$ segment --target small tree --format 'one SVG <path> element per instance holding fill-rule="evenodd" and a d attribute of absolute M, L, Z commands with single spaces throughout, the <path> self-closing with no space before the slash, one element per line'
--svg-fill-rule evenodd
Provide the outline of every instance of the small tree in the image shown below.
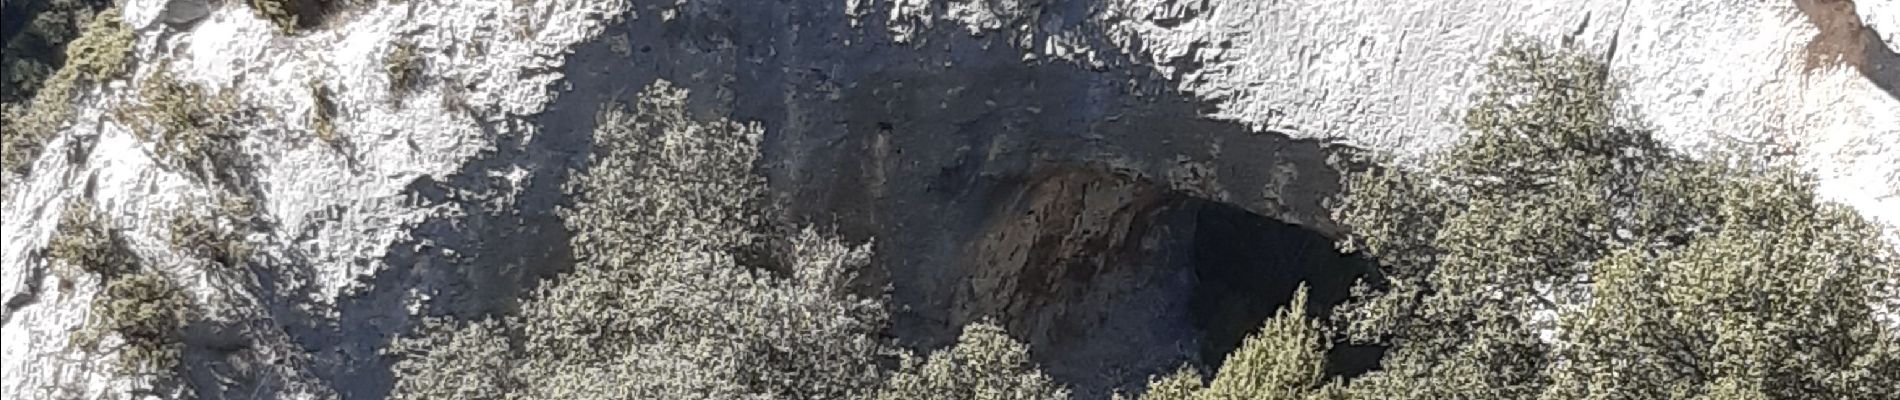
<path fill-rule="evenodd" d="M 1305 317 L 1307 290 L 1303 285 L 1295 294 L 1292 302 L 1264 323 L 1260 331 L 1247 338 L 1235 352 L 1229 355 L 1220 371 L 1204 389 L 1201 384 L 1200 376 L 1191 369 L 1185 368 L 1170 376 L 1152 381 L 1142 400 L 1313 400 L 1343 398 L 1343 387 L 1340 382 L 1328 378 L 1325 373 L 1326 353 L 1329 346 L 1318 322 Z"/>
<path fill-rule="evenodd" d="M 921 363 L 914 359 L 906 359 L 901 369 L 892 375 L 876 398 L 882 400 L 927 399 L 958 400 L 1049 400 L 1070 398 L 1069 391 L 1040 372 L 1029 358 L 1024 345 L 1009 337 L 1001 327 L 979 322 L 965 327 L 955 346 L 936 352 Z"/>
<path fill-rule="evenodd" d="M 336 0 L 246 0 L 259 16 L 272 23 L 284 34 L 293 34 L 300 30 L 315 27 L 342 2 Z"/>
<path fill-rule="evenodd" d="M 1530 43 L 1510 43 L 1489 64 L 1488 82 L 1464 120 L 1468 132 L 1427 174 L 1388 169 L 1353 176 L 1339 218 L 1355 230 L 1344 247 L 1377 257 L 1380 271 L 1354 290 L 1359 300 L 1344 306 L 1339 314 L 1353 340 L 1390 345 L 1382 370 L 1367 375 L 1355 388 L 1371 398 L 1418 399 L 1471 397 L 1525 399 L 1536 397 L 1545 381 L 1548 344 L 1539 336 L 1555 322 L 1539 316 L 1579 302 L 1586 262 L 1602 256 L 1620 239 L 1611 235 L 1629 226 L 1627 216 L 1637 212 L 1628 182 L 1672 158 L 1642 131 L 1618 128 L 1614 111 L 1617 93 L 1602 65 L 1579 51 L 1561 51 Z"/>
<path fill-rule="evenodd" d="M 613 107 L 602 112 L 590 171 L 572 180 L 576 206 L 564 212 L 578 260 L 574 271 L 544 286 L 525 301 L 517 315 L 459 327 L 440 322 L 425 330 L 424 338 L 401 341 L 395 348 L 409 356 L 396 364 L 395 398 L 618 399 L 622 398 L 841 399 L 869 397 L 883 377 L 879 365 L 892 351 L 878 336 L 886 319 L 881 301 L 852 294 L 849 284 L 870 259 L 868 246 L 847 246 L 807 228 L 778 238 L 786 245 L 770 255 L 786 268 L 781 271 L 740 264 L 739 257 L 761 237 L 763 179 L 753 172 L 760 134 L 759 125 L 695 121 L 684 110 L 685 92 L 660 81 L 647 89 L 631 112 Z"/>
<path fill-rule="evenodd" d="M 423 60 L 416 44 L 411 41 L 399 41 L 392 44 L 390 49 L 385 56 L 383 65 L 385 76 L 388 82 L 392 97 L 399 98 L 416 87 L 421 81 L 423 70 Z"/>
<path fill-rule="evenodd" d="M 242 137 L 241 132 L 230 129 L 236 108 L 235 101 L 229 94 L 221 95 L 208 94 L 202 86 L 178 80 L 171 72 L 168 65 L 161 64 L 140 85 L 140 106 L 124 110 L 120 114 L 120 120 L 142 138 L 152 141 L 159 156 L 201 176 L 210 176 L 209 172 L 221 170 L 228 167 Z"/>
<path fill-rule="evenodd" d="M 63 211 L 55 235 L 48 245 L 48 251 L 52 259 L 78 271 L 97 275 L 106 280 L 130 273 L 136 270 L 135 260 L 125 250 L 117 231 L 98 215 L 92 202 L 82 199 L 77 199 L 70 202 Z"/>
<path fill-rule="evenodd" d="M 121 20 L 119 9 L 113 8 L 102 12 L 91 20 L 79 36 L 66 46 L 66 61 L 22 107 L 6 106 L 4 118 L 0 118 L 0 172 L 24 172 L 28 164 L 39 155 L 46 141 L 51 139 L 69 120 L 73 111 L 72 101 L 87 84 L 98 84 L 121 78 L 130 70 L 131 55 L 136 34 Z"/>
<path fill-rule="evenodd" d="M 1867 289 L 1885 285 L 1895 261 L 1893 251 L 1878 240 L 1879 229 L 1839 205 L 1816 204 L 1810 184 L 1792 172 L 1731 171 L 1711 198 L 1724 225 L 1717 232 L 1692 239 L 1687 245 L 1662 251 L 1630 247 L 1593 264 L 1594 298 L 1584 309 L 1564 316 L 1553 377 L 1554 382 L 1545 399 L 1888 399 L 1900 392 L 1900 335 L 1880 321 L 1871 305 L 1885 300 Z"/>
<path fill-rule="evenodd" d="M 98 338 L 108 333 L 114 334 L 124 342 L 113 350 L 118 356 L 121 372 L 129 374 L 170 374 L 177 368 L 183 349 L 183 330 L 190 319 L 193 302 L 173 281 L 155 272 L 143 271 L 109 280 L 102 291 L 92 302 L 87 334 L 79 336 L 94 345 Z"/>
<path fill-rule="evenodd" d="M 1353 340 L 1387 346 L 1381 368 L 1351 382 L 1355 397 L 1387 399 L 1731 399 L 1878 398 L 1896 393 L 1895 331 L 1880 323 L 1871 306 L 1894 294 L 1882 288 L 1895 275 L 1894 254 L 1871 225 L 1843 208 L 1816 201 L 1808 179 L 1780 167 L 1720 155 L 1702 160 L 1673 153 L 1616 113 L 1617 94 L 1606 67 L 1578 51 L 1517 42 L 1499 51 L 1488 82 L 1466 120 L 1467 133 L 1457 146 L 1423 172 L 1380 170 L 1354 176 L 1338 215 L 1353 231 L 1344 246 L 1378 258 L 1379 272 L 1355 288 L 1355 298 L 1336 315 Z"/>

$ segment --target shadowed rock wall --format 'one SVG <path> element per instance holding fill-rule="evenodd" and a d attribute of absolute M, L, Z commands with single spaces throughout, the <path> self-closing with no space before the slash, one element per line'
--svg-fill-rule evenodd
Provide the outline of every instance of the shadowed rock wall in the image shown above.
<path fill-rule="evenodd" d="M 693 2 L 666 19 L 660 5 L 635 6 L 639 14 L 576 51 L 566 69 L 571 86 L 550 108 L 551 120 L 575 121 L 655 80 L 664 78 L 692 91 L 689 101 L 701 116 L 761 122 L 766 129 L 763 169 L 787 218 L 837 229 L 853 240 L 875 239 L 876 258 L 867 280 L 889 286 L 899 341 L 924 350 L 949 344 L 963 324 L 984 319 L 1000 320 L 1056 375 L 1090 398 L 1146 379 L 1148 375 L 1224 354 L 1289 296 L 1294 285 L 1341 258 L 1325 235 L 1338 233 L 1322 202 L 1336 191 L 1345 149 L 1208 119 L 1200 102 L 1173 91 L 1160 74 L 1131 61 L 1102 56 L 1091 62 L 1055 59 L 1004 34 L 972 35 L 966 27 L 949 24 L 893 36 L 880 19 L 851 20 L 843 2 Z M 1040 4 L 1041 20 L 1071 32 L 1089 32 L 1086 1 Z M 1349 265 L 1316 289 L 1318 299 L 1342 298 Z M 1105 40 L 1077 35 L 1083 46 Z M 1197 305 L 1221 311 L 1193 315 Z"/>

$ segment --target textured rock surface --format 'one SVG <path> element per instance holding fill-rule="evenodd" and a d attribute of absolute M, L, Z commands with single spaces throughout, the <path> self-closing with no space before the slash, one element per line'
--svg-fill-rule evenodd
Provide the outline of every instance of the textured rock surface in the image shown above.
<path fill-rule="evenodd" d="M 235 283 L 224 281 L 166 250 L 164 220 L 178 210 L 215 204 L 218 191 L 154 160 L 150 148 L 109 117 L 112 107 L 135 101 L 133 85 L 119 83 L 88 93 L 77 121 L 51 148 L 78 140 L 97 140 L 88 156 L 71 160 L 65 151 L 49 151 L 34 164 L 35 173 L 10 183 L 4 206 L 4 277 L 0 279 L 0 297 L 8 298 L 0 398 L 52 398 L 122 391 L 139 385 L 102 370 L 110 356 L 78 352 L 66 340 L 82 322 L 96 286 L 82 282 L 70 293 L 51 291 L 50 267 L 37 248 L 47 241 L 66 202 L 91 197 L 124 230 L 143 260 L 191 289 L 222 329 L 194 329 L 188 342 L 187 375 L 206 398 L 277 396 L 372 398 L 388 380 L 380 346 L 405 327 L 412 310 L 473 312 L 481 302 L 439 303 L 458 310 L 435 310 L 413 293 L 439 285 L 465 285 L 463 266 L 417 261 L 413 253 L 445 254 L 444 260 L 484 260 L 487 253 L 464 247 L 509 231 L 484 226 L 490 221 L 549 219 L 558 191 L 531 184 L 549 180 L 526 172 L 564 173 L 566 165 L 538 166 L 560 143 L 521 126 L 545 106 L 566 49 L 598 33 L 607 17 L 623 13 L 625 2 L 553 1 L 515 7 L 513 2 L 412 1 L 348 11 L 315 32 L 286 38 L 240 3 L 229 2 L 186 30 L 174 31 L 159 23 L 166 0 L 133 0 L 125 4 L 132 21 L 153 21 L 139 27 L 139 79 L 145 79 L 160 59 L 169 61 L 181 80 L 235 93 L 243 107 L 262 116 L 237 128 L 250 132 L 243 145 L 264 229 L 250 235 L 260 254 Z M 397 98 L 384 79 L 382 57 L 397 40 L 411 40 L 427 55 L 425 87 Z M 305 85 L 315 80 L 333 89 L 340 139 L 329 143 L 313 137 L 309 115 L 315 102 Z M 223 353 L 219 336 L 238 336 L 237 352 Z M 530 248 L 496 246 L 492 252 Z M 417 195 L 415 188 L 444 190 Z"/>
<path fill-rule="evenodd" d="M 84 320 L 94 284 L 60 292 L 40 251 L 66 202 L 93 198 L 129 236 L 137 253 L 218 312 L 190 334 L 187 375 L 204 397 L 377 398 L 388 386 L 384 345 L 420 315 L 477 315 L 498 309 L 567 259 L 566 236 L 553 212 L 569 171 L 583 170 L 595 110 L 661 78 L 688 88 L 696 113 L 765 125 L 765 172 L 789 216 L 877 242 L 876 278 L 891 284 L 898 336 L 917 348 L 953 340 L 957 324 L 986 316 L 1006 318 L 1048 363 L 1114 363 L 1127 376 L 1065 378 L 1101 389 L 1199 346 L 1176 343 L 1209 325 L 1162 312 L 1176 323 L 1114 345 L 1177 350 L 1175 354 L 1119 359 L 1069 354 L 1103 343 L 1067 332 L 1113 332 L 1113 321 L 1062 327 L 1111 305 L 1087 299 L 1149 279 L 1148 298 L 1193 301 L 1200 285 L 1182 269 L 1120 267 L 1068 283 L 1030 278 L 1109 264 L 1100 251 L 1135 249 L 1141 265 L 1172 265 L 1189 256 L 1169 251 L 1167 229 L 1202 229 L 1180 208 L 1201 200 L 1335 234 L 1322 200 L 1337 188 L 1337 141 L 1420 158 L 1454 139 L 1456 115 L 1491 49 L 1512 34 L 1595 45 L 1630 86 L 1631 104 L 1676 145 L 1692 149 L 1730 140 L 1758 146 L 1816 170 L 1824 192 L 1890 224 L 1900 220 L 1900 80 L 1894 78 L 1900 2 L 1545 1 L 1513 0 L 1419 2 L 1199 0 L 484 1 L 405 0 L 345 10 L 315 32 L 286 37 L 237 2 L 224 2 L 192 26 L 169 27 L 160 0 L 132 0 L 126 14 L 139 25 L 140 80 L 166 59 L 183 79 L 232 92 L 254 113 L 243 147 L 263 223 L 250 236 L 260 253 L 241 274 L 215 274 L 183 260 L 164 245 L 166 216 L 184 207 L 207 207 L 225 193 L 152 160 L 150 148 L 111 119 L 112 108 L 135 101 L 130 81 L 86 93 L 77 122 L 49 147 L 96 140 L 89 155 L 49 150 L 26 177 L 11 178 L 1 209 L 0 298 L 7 303 L 0 324 L 0 398 L 38 398 L 120 391 L 139 383 L 92 368 L 108 356 L 73 351 L 66 340 Z M 380 61 L 399 40 L 414 41 L 425 58 L 423 84 L 409 93 L 389 90 Z M 308 83 L 316 81 L 335 92 L 337 141 L 315 139 Z M 958 285 L 990 285 L 1030 293 L 999 304 Z M 1024 210 L 1105 220 L 1080 222 L 1010 217 Z M 1028 255 L 1077 263 L 1050 267 Z"/>
<path fill-rule="evenodd" d="M 1617 77 L 1628 83 L 1628 103 L 1674 145 L 1692 150 L 1734 141 L 1799 161 L 1822 178 L 1820 191 L 1890 224 L 1900 223 L 1900 57 L 1894 57 L 1897 1 L 1809 0 L 1741 3 L 1706 0 L 1640 1 L 1607 0 L 1559 2 L 1521 0 L 1385 2 L 1363 1 L 1276 1 L 1272 2 L 1128 0 L 1119 9 L 1132 17 L 1110 29 L 1119 48 L 1145 56 L 1194 96 L 1218 104 L 1214 116 L 1300 137 L 1338 138 L 1365 147 L 1419 155 L 1441 147 L 1455 136 L 1456 111 L 1462 110 L 1489 53 L 1507 36 L 1520 35 L 1548 40 L 1574 40 L 1600 49 Z"/>
<path fill-rule="evenodd" d="M 1084 398 L 1107 397 L 1110 388 L 1145 382 L 1149 376 L 1173 371 L 1185 362 L 1215 364 L 1279 307 L 1283 307 L 1301 281 L 1325 296 L 1314 302 L 1327 305 L 1340 301 L 1360 267 L 1334 250 L 1331 240 L 1314 232 L 1124 175 L 1076 167 L 1034 167 L 1017 182 L 1006 184 L 991 199 L 989 214 L 979 217 L 979 229 L 949 264 L 954 274 L 936 285 L 950 292 L 947 327 L 996 319 L 1036 350 L 1049 375 L 1069 384 Z"/>

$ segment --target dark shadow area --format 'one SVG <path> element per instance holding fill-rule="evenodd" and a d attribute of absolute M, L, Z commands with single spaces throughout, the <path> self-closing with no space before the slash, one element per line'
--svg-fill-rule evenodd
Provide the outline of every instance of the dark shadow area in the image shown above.
<path fill-rule="evenodd" d="M 343 399 L 385 399 L 394 382 L 390 367 L 395 360 L 384 353 L 395 336 L 388 332 L 407 333 L 420 321 L 411 318 L 409 304 L 421 305 L 421 316 L 467 319 L 511 311 L 542 279 L 569 268 L 573 262 L 567 233 L 555 211 L 566 202 L 562 188 L 571 171 L 584 171 L 593 123 L 592 108 L 582 115 L 552 109 L 538 118 L 549 119 L 542 130 L 531 132 L 478 121 L 493 148 L 472 159 L 454 174 L 416 178 L 402 195 L 406 202 L 440 217 L 427 219 L 404 232 L 410 240 L 393 244 L 379 262 L 388 266 L 351 284 L 321 283 L 317 262 L 298 249 L 327 245 L 320 233 L 349 225 L 340 207 L 305 216 L 308 223 L 286 240 L 287 253 L 266 255 L 239 268 L 236 277 L 219 277 L 230 298 L 260 303 L 236 309 L 263 310 L 261 314 L 231 322 L 196 324 L 184 373 L 203 398 L 272 398 L 314 389 L 291 387 L 297 382 L 317 382 Z M 249 176 L 217 175 L 219 181 L 259 196 L 264 195 Z M 350 266 L 327 266 L 358 271 L 377 269 L 372 260 L 355 260 Z M 351 288 L 332 298 L 316 290 L 323 286 Z M 501 177 L 517 171 L 530 171 L 520 181 Z M 261 229 L 275 222 L 259 220 L 252 222 Z M 217 171 L 250 171 L 242 168 Z"/>
<path fill-rule="evenodd" d="M 1185 364 L 1202 366 L 1211 371 L 1278 310 L 1287 305 L 1299 284 L 1309 285 L 1309 309 L 1300 312 L 1320 316 L 1347 297 L 1351 283 L 1371 267 L 1369 261 L 1336 252 L 1332 240 L 1315 231 L 1157 184 L 1150 180 L 1103 170 L 1097 164 L 1033 166 L 1026 174 L 984 178 L 995 189 L 977 230 L 954 265 L 959 280 L 952 283 L 947 325 L 955 326 L 993 319 L 1029 345 L 1046 373 L 1072 386 L 1079 398 L 1102 398 L 1116 391 L 1139 392 L 1150 376 L 1170 373 Z M 1341 352 L 1336 374 L 1355 375 L 1367 367 Z"/>
<path fill-rule="evenodd" d="M 894 335 L 904 346 L 927 351 L 953 342 L 962 325 L 983 317 L 1002 319 L 1046 368 L 1087 398 L 1105 397 L 1111 389 L 1138 387 L 1151 374 L 1222 352 L 1202 349 L 1201 330 L 1218 330 L 1221 343 L 1255 328 L 1300 278 L 1338 286 L 1316 270 L 1333 259 L 1313 248 L 1339 232 L 1323 204 L 1340 186 L 1335 160 L 1345 149 L 1320 141 L 1295 139 L 1201 116 L 1207 105 L 1179 92 L 1153 69 L 1123 57 L 1088 21 L 1094 1 L 1055 1 L 1032 8 L 1037 35 L 1078 31 L 1099 64 L 1052 59 L 1041 45 L 1021 50 L 1007 34 L 972 35 L 954 23 L 938 23 L 905 42 L 891 36 L 878 9 L 853 22 L 844 2 L 687 2 L 638 0 L 635 13 L 569 55 L 559 97 L 539 116 L 490 123 L 486 139 L 498 144 L 453 175 L 418 179 L 406 193 L 418 206 L 442 211 L 406 233 L 414 240 L 393 247 L 382 261 L 390 265 L 361 284 L 370 291 L 344 294 L 333 318 L 285 316 L 308 326 L 287 329 L 314 359 L 315 372 L 348 399 L 380 398 L 391 386 L 385 332 L 408 332 L 413 323 L 399 304 L 420 303 L 426 315 L 468 318 L 508 311 L 541 279 L 572 267 L 567 235 L 557 215 L 569 171 L 585 171 L 595 113 L 605 104 L 625 101 L 658 78 L 689 90 L 688 107 L 697 118 L 761 123 L 766 129 L 761 162 L 780 219 L 837 231 L 849 241 L 875 240 L 877 248 L 867 286 L 890 288 Z M 1199 263 L 1214 275 L 1273 269 L 1253 281 L 1225 282 L 1208 294 L 1197 288 Z M 1223 314 L 1198 317 L 1188 312 L 1193 301 L 1222 303 Z M 528 171 L 524 181 L 499 180 L 498 171 Z M 1093 318 L 1127 310 L 1141 310 L 1103 323 Z M 1202 234 L 1240 235 L 1200 244 Z"/>
<path fill-rule="evenodd" d="M 306 30 L 319 28 L 330 18 L 349 5 L 349 1 L 341 0 L 244 0 L 251 3 L 251 7 L 259 9 L 276 9 L 282 11 L 273 11 L 284 13 L 282 17 L 273 15 L 265 18 L 294 18 L 296 28 L 300 30 Z"/>
<path fill-rule="evenodd" d="M 1191 307 L 1194 322 L 1204 333 L 1200 352 L 1205 364 L 1216 368 L 1250 335 L 1256 333 L 1264 322 L 1287 305 L 1297 288 L 1304 283 L 1308 288 L 1308 309 L 1299 311 L 1312 316 L 1329 315 L 1331 309 L 1349 297 L 1351 287 L 1357 279 L 1375 268 L 1370 261 L 1338 252 L 1330 239 L 1311 231 L 1219 203 L 1203 202 L 1196 214 L 1193 269 L 1197 280 Z M 1333 360 L 1342 367 L 1336 373 L 1355 374 L 1363 368 L 1348 368 L 1357 364 L 1343 360 Z"/>
<path fill-rule="evenodd" d="M 287 397 L 294 393 L 324 393 L 332 388 L 295 388 L 296 382 L 318 381 L 311 373 L 326 370 L 320 366 L 335 363 L 334 352 L 319 352 L 337 343 L 335 322 L 324 314 L 315 283 L 319 278 L 313 263 L 297 251 L 278 254 L 260 254 L 245 260 L 204 260 L 225 265 L 204 265 L 208 281 L 226 307 L 236 313 L 215 319 L 194 320 L 189 326 L 181 376 L 192 388 L 197 399 L 243 399 Z M 258 231 L 270 231 L 277 221 L 253 217 L 245 226 Z M 246 191 L 259 191 L 253 185 Z"/>
<path fill-rule="evenodd" d="M 1900 99 L 1900 55 L 1883 43 L 1880 32 L 1866 25 L 1857 11 L 1853 0 L 1795 0 L 1797 7 L 1814 27 L 1820 31 L 1805 47 L 1808 54 L 1806 68 L 1811 71 L 1821 68 L 1845 66 L 1853 69 L 1894 99 Z"/>
<path fill-rule="evenodd" d="M 428 219 L 406 232 L 411 241 L 394 245 L 382 261 L 389 265 L 361 285 L 370 291 L 346 294 L 336 306 L 338 314 L 334 331 L 325 333 L 339 338 L 327 350 L 342 354 L 330 367 L 326 381 L 352 383 L 337 386 L 342 399 L 376 399 L 386 397 L 394 382 L 390 367 L 394 360 L 381 352 L 393 338 L 383 332 L 409 332 L 419 321 L 410 319 L 408 310 L 390 305 L 420 303 L 423 316 L 468 319 L 512 311 L 543 279 L 571 268 L 573 261 L 569 235 L 555 211 L 567 202 L 562 188 L 572 171 L 583 171 L 592 135 L 592 110 L 582 118 L 552 110 L 539 118 L 554 119 L 534 133 L 482 123 L 485 132 L 496 147 L 468 162 L 456 173 L 441 178 L 423 177 L 413 182 L 404 194 L 415 206 L 451 217 Z M 516 171 L 528 171 L 529 176 L 518 182 L 501 177 Z M 412 301 L 416 294 L 426 296 L 428 301 Z"/>
<path fill-rule="evenodd" d="M 850 241 L 875 240 L 874 268 L 864 276 L 874 288 L 889 285 L 894 335 L 906 346 L 923 351 L 951 344 L 963 324 L 984 318 L 1001 318 L 1051 373 L 1077 387 L 1080 398 L 1106 397 L 1107 390 L 1142 385 L 1150 374 L 1205 356 L 1189 314 L 1199 203 L 1230 208 L 1204 218 L 1260 220 L 1223 228 L 1265 243 L 1245 246 L 1272 253 L 1207 250 L 1210 258 L 1266 258 L 1251 268 L 1292 268 L 1296 271 L 1231 288 L 1200 301 L 1240 302 L 1221 323 L 1223 342 L 1245 335 L 1290 294 L 1294 278 L 1313 272 L 1272 262 L 1323 264 L 1338 228 L 1323 202 L 1339 190 L 1339 158 L 1351 150 L 1322 141 L 1296 139 L 1204 117 L 1210 105 L 1182 92 L 1153 68 L 1123 54 L 1091 20 L 1099 1 L 1044 1 L 1014 17 L 1030 20 L 1027 41 L 1002 31 L 973 35 L 957 23 L 939 22 L 903 39 L 890 35 L 887 4 L 878 4 L 854 21 L 844 2 L 695 2 L 635 1 L 637 17 L 609 28 L 600 40 L 578 47 L 563 69 L 569 81 L 550 114 L 572 114 L 541 121 L 588 121 L 601 103 L 624 101 L 658 78 L 689 90 L 689 108 L 700 118 L 762 123 L 766 130 L 760 167 L 768 178 L 772 200 L 791 222 L 834 229 Z M 1094 61 L 1071 61 L 1052 57 L 1045 38 L 1060 32 L 1083 43 L 1073 50 Z M 1143 312 L 1105 322 L 1086 322 L 1113 309 Z M 1024 217 L 1030 211 L 1077 217 L 1072 221 Z M 1041 256 L 1009 259 L 1013 250 Z M 1160 295 L 1175 301 L 1143 305 Z M 1134 321 L 1170 321 L 1146 327 Z"/>

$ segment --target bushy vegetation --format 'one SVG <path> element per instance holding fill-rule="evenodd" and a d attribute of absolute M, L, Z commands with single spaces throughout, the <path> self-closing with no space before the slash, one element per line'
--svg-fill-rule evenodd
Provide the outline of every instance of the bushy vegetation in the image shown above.
<path fill-rule="evenodd" d="M 48 244 L 48 253 L 53 261 L 61 264 L 65 268 L 73 268 L 77 271 L 96 275 L 109 279 L 135 271 L 135 261 L 123 248 L 123 239 L 97 212 L 90 201 L 75 200 L 63 210 L 55 234 Z"/>
<path fill-rule="evenodd" d="M 131 374 L 166 374 L 175 371 L 179 364 L 183 347 L 183 331 L 190 318 L 194 306 L 190 298 L 170 279 L 156 272 L 146 270 L 107 280 L 103 290 L 93 300 L 87 329 L 91 332 L 86 336 L 95 337 L 104 333 L 113 333 L 124 342 L 112 350 L 117 354 L 121 372 Z"/>
<path fill-rule="evenodd" d="M 398 41 L 392 45 L 384 60 L 384 72 L 388 81 L 392 96 L 400 96 L 415 88 L 420 83 L 423 71 L 423 61 L 415 43 L 408 41 Z"/>
<path fill-rule="evenodd" d="M 1500 52 L 1490 67 L 1490 83 L 1466 118 L 1467 135 L 1449 155 L 1422 173 L 1387 169 L 1355 176 L 1339 216 L 1355 230 L 1347 245 L 1379 258 L 1379 274 L 1357 289 L 1357 300 L 1338 314 L 1352 340 L 1389 346 L 1380 369 L 1350 383 L 1354 397 L 1390 399 L 1595 399 L 1599 398 L 1722 399 L 1880 398 L 1900 392 L 1900 344 L 1892 327 L 1882 327 L 1872 307 L 1890 292 L 1896 258 L 1875 227 L 1844 208 L 1816 200 L 1809 180 L 1787 168 L 1734 157 L 1691 158 L 1671 152 L 1616 112 L 1617 93 L 1605 67 L 1579 51 L 1519 43 Z"/>
<path fill-rule="evenodd" d="M 1 106 L 0 117 L 0 170 L 7 172 L 23 172 L 27 165 L 40 154 L 45 142 L 70 120 L 74 98 L 83 87 L 122 78 L 130 69 L 130 57 L 134 36 L 129 27 L 124 24 L 116 8 L 107 10 L 92 18 L 81 33 L 66 46 L 64 64 L 42 83 L 32 98 L 22 103 L 11 103 Z"/>
<path fill-rule="evenodd" d="M 56 233 L 48 248 L 54 261 L 97 277 L 102 285 L 100 292 L 92 298 L 90 317 L 83 331 L 73 337 L 84 348 L 95 348 L 110 334 L 121 341 L 107 351 L 118 356 L 120 372 L 130 374 L 166 374 L 177 368 L 182 348 L 182 330 L 189 321 L 194 304 L 175 283 L 155 271 L 143 268 L 116 232 L 88 201 L 74 200 L 64 211 Z"/>
<path fill-rule="evenodd" d="M 904 360 L 902 367 L 891 376 L 877 396 L 877 400 L 931 399 L 954 400 L 1059 400 L 1071 397 L 1068 390 L 1039 371 L 1031 361 L 1023 344 L 1013 339 L 1000 327 L 986 323 L 977 323 L 965 327 L 956 345 L 930 356 L 923 363 L 911 358 Z"/>
<path fill-rule="evenodd" d="M 259 16 L 272 23 L 284 34 L 293 34 L 303 29 L 315 28 L 326 17 L 345 0 L 245 0 Z"/>
<path fill-rule="evenodd" d="M 1305 316 L 1307 296 L 1303 287 L 1296 292 L 1293 301 L 1265 323 L 1258 332 L 1249 337 L 1227 358 L 1218 374 L 1203 388 L 1199 374 L 1190 368 L 1151 382 L 1142 400 L 1316 400 L 1345 398 L 1343 382 L 1326 376 L 1326 355 L 1330 343 L 1324 335 L 1320 323 Z"/>
<path fill-rule="evenodd" d="M 168 240 L 173 249 L 186 256 L 198 258 L 214 262 L 223 267 L 239 267 L 249 255 L 250 247 L 237 232 L 227 225 L 219 225 L 214 218 L 181 210 L 170 220 Z"/>
<path fill-rule="evenodd" d="M 1143 399 L 1887 399 L 1900 392 L 1900 338 L 1875 307 L 1893 298 L 1900 265 L 1875 226 L 1840 206 L 1816 200 L 1811 180 L 1787 167 L 1726 154 L 1692 157 L 1668 150 L 1622 108 L 1607 68 L 1580 50 L 1514 42 L 1496 55 L 1481 94 L 1465 116 L 1466 135 L 1448 152 L 1416 169 L 1388 165 L 1352 174 L 1336 218 L 1351 230 L 1341 247 L 1374 258 L 1378 265 L 1330 315 L 1308 316 L 1304 290 L 1204 378 L 1193 366 L 1150 380 Z M 398 345 L 396 398 L 531 398 L 1064 399 L 1070 392 L 1037 370 L 1024 346 L 993 324 L 970 324 L 956 345 L 927 356 L 912 356 L 883 340 L 884 306 L 851 290 L 852 274 L 869 260 L 865 248 L 842 245 L 810 230 L 779 229 L 761 209 L 762 180 L 752 172 L 760 131 L 756 125 L 696 121 L 683 112 L 684 93 L 662 82 L 646 90 L 632 111 L 603 111 L 589 170 L 572 181 L 576 205 L 565 214 L 579 266 L 529 297 L 518 313 L 472 322 L 437 321 Z M 1327 374 L 1329 348 L 1343 342 L 1384 348 L 1378 368 L 1348 380 Z"/>
<path fill-rule="evenodd" d="M 11 0 L 0 3 L 0 12 L 7 28 L 4 46 L 0 51 L 0 88 L 0 103 L 17 103 L 31 98 L 46 80 L 52 77 L 66 62 L 65 47 L 77 39 L 100 13 L 113 5 L 110 0 Z"/>
<path fill-rule="evenodd" d="M 140 105 L 123 111 L 120 115 L 120 121 L 130 127 L 135 134 L 153 142 L 158 156 L 192 172 L 203 174 L 217 169 L 235 151 L 238 143 L 242 138 L 238 131 L 231 129 L 231 120 L 236 109 L 235 100 L 227 95 L 210 95 L 199 85 L 179 81 L 166 66 L 161 65 L 140 84 Z"/>

